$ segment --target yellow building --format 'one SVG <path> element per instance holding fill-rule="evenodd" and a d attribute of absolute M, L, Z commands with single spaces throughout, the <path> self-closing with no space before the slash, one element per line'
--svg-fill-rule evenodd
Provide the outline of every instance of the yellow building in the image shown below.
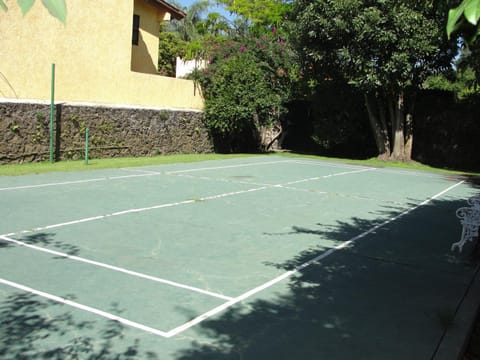
<path fill-rule="evenodd" d="M 158 52 L 158 36 L 161 22 L 174 18 L 180 19 L 186 16 L 183 12 L 163 0 L 67 0 L 67 17 L 66 25 L 50 15 L 39 0 L 24 17 L 15 0 L 4 0 L 9 8 L 7 12 L 0 11 L 0 98 L 27 100 L 46 100 L 50 99 L 51 63 L 55 63 L 56 73 L 55 100 L 58 101 L 187 109 L 203 109 L 203 100 L 191 80 L 164 77 L 157 74 Z"/>

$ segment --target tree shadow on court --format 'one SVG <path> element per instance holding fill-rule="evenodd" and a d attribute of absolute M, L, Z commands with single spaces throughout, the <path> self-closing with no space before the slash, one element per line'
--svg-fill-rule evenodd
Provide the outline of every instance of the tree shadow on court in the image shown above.
<path fill-rule="evenodd" d="M 33 359 L 84 359 L 90 360 L 103 359 L 159 359 L 155 353 L 142 351 L 140 347 L 140 340 L 125 337 L 125 327 L 120 323 L 99 318 L 94 321 L 85 320 L 85 314 L 55 301 L 45 299 L 39 296 L 11 288 L 0 284 L 0 359 L 4 360 Z M 69 255 L 78 255 L 81 249 L 77 246 L 56 240 L 54 233 L 37 233 L 25 235 L 20 240 L 25 243 L 59 251 Z M 17 244 L 0 241 L 0 257 L 7 256 L 9 250 L 21 246 Z M 117 303 L 112 303 L 108 312 L 122 316 L 123 311 Z M 62 294 L 63 298 L 75 301 L 75 296 L 71 294 Z M 64 256 L 50 254 L 53 258 L 61 260 Z M 26 271 L 42 271 L 42 269 L 30 269 L 25 265 Z M 28 257 L 21 260 L 28 263 Z M 22 267 L 22 263 L 18 262 L 18 267 Z M 55 277 L 50 280 L 55 282 Z"/>
<path fill-rule="evenodd" d="M 66 243 L 55 239 L 55 233 L 49 233 L 41 232 L 25 235 L 27 236 L 22 237 L 21 241 L 26 243 L 32 245 L 42 246 L 50 249 L 59 251 L 65 253 L 69 255 L 79 255 L 80 251 L 79 247 L 72 244 Z"/>
<path fill-rule="evenodd" d="M 14 239 L 30 245 L 34 245 L 57 251 L 62 252 L 68 255 L 79 255 L 80 251 L 79 247 L 72 244 L 66 243 L 55 239 L 55 233 L 47 233 L 41 232 L 37 233 L 25 235 L 20 238 L 16 237 Z M 5 248 L 14 248 L 20 245 L 15 243 L 10 242 L 0 239 L 0 249 Z M 59 256 L 56 258 L 63 258 L 65 257 Z"/>
<path fill-rule="evenodd" d="M 386 206 L 377 218 L 354 217 L 346 221 L 339 221 L 333 227 L 316 223 L 309 227 L 290 224 L 289 237 L 293 233 L 308 235 L 340 244 L 368 231 L 372 231 L 331 255 L 314 262 L 289 278 L 283 286 L 279 284 L 209 320 L 202 322 L 193 329 L 199 340 L 192 342 L 190 347 L 177 353 L 177 360 L 224 359 L 355 359 L 381 360 L 428 359 L 434 354 L 441 339 L 447 329 L 455 325 L 454 315 L 476 269 L 477 262 L 469 256 L 472 248 L 470 243 L 461 254 L 449 251 L 451 244 L 460 238 L 460 226 L 455 214 L 456 208 L 467 205 L 465 201 L 435 200 L 391 222 L 385 223 L 402 213 L 405 209 Z M 285 271 L 301 267 L 328 249 L 319 245 L 303 251 L 285 262 L 269 265 Z M 420 203 L 412 199 L 411 207 Z"/>
<path fill-rule="evenodd" d="M 5 360 L 32 359 L 85 359 L 89 360 L 104 359 L 159 359 L 154 353 L 141 353 L 138 339 L 129 344 L 125 341 L 124 328 L 120 323 L 113 321 L 105 321 L 103 327 L 99 326 L 97 322 L 78 319 L 73 316 L 71 309 L 53 301 L 46 300 L 31 294 L 14 291 L 0 301 L 0 358 Z M 117 304 L 112 304 L 112 311 L 119 311 Z"/>

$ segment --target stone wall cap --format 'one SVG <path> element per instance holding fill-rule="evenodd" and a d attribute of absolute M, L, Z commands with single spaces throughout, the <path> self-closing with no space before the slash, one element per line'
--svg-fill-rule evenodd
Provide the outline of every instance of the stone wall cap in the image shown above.
<path fill-rule="evenodd" d="M 140 105 L 128 104 L 113 104 L 86 102 L 55 101 L 55 105 L 61 105 L 77 107 L 92 107 L 101 108 L 124 109 L 135 109 L 144 110 L 165 111 L 186 112 L 203 113 L 203 110 L 183 108 L 161 107 L 144 106 Z M 28 99 L 22 99 L 0 98 L 0 103 L 27 104 L 49 105 L 50 101 L 46 100 Z"/>

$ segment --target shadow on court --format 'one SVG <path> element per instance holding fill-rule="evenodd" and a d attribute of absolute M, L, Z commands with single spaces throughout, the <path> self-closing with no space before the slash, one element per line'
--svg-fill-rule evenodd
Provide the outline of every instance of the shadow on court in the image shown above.
<path fill-rule="evenodd" d="M 118 343 L 122 341 L 124 329 L 119 323 L 112 321 L 106 323 L 105 327 L 99 330 L 94 321 L 79 321 L 74 318 L 68 308 L 57 303 L 44 300 L 34 295 L 23 293 L 13 293 L 5 298 L 0 305 L 0 317 L 1 321 L 0 332 L 0 358 L 5 359 L 137 359 L 140 354 L 138 341 L 131 344 L 123 344 L 123 348 L 119 349 Z M 91 336 L 82 336 L 81 333 L 96 334 Z M 151 355 L 150 359 L 158 358 Z"/>
<path fill-rule="evenodd" d="M 129 344 L 123 341 L 125 328 L 119 323 L 114 321 L 99 321 L 83 320 L 73 315 L 75 311 L 71 308 L 54 301 L 46 300 L 38 296 L 13 290 L 5 293 L 0 288 L 0 358 L 5 360 L 22 359 L 134 359 L 142 358 L 158 359 L 155 354 L 145 354 L 149 356 L 140 356 L 140 345 L 138 340 L 133 341 Z M 78 255 L 80 251 L 78 247 L 55 240 L 55 233 L 39 233 L 26 236 L 21 240 L 29 245 L 47 246 L 52 245 L 69 255 Z M 0 251 L 5 251 L 18 245 L 11 244 L 0 241 Z M 116 303 L 112 303 L 110 311 L 122 314 Z M 70 294 L 63 294 L 66 299 L 75 300 L 75 296 Z M 58 261 L 65 258 L 58 256 Z M 98 326 L 103 323 L 103 327 Z"/>
<path fill-rule="evenodd" d="M 464 254 L 450 253 L 450 244 L 459 239 L 459 225 L 454 213 L 457 208 L 465 205 L 465 201 L 434 201 L 358 240 L 345 249 L 309 267 L 290 280 L 288 293 L 267 300 L 257 299 L 230 309 L 216 318 L 200 324 L 195 330 L 212 341 L 192 342 L 191 347 L 177 353 L 177 360 L 219 359 L 379 359 L 432 359 L 447 328 L 458 325 L 454 322 L 455 313 L 469 285 L 476 268 L 476 261 L 471 256 L 471 247 L 465 248 Z M 344 241 L 372 228 L 381 222 L 354 218 L 326 229 L 292 227 L 296 232 L 325 237 L 337 241 Z M 282 269 L 290 270 L 318 256 L 319 249 L 311 249 L 301 253 L 286 263 L 274 265 Z M 399 211 L 391 208 L 384 211 L 388 219 L 398 215 Z"/>
<path fill-rule="evenodd" d="M 59 241 L 55 239 L 55 233 L 49 233 L 39 232 L 41 233 L 30 234 L 22 238 L 22 241 L 30 245 L 34 245 L 46 247 L 53 247 L 66 254 L 71 255 L 80 255 L 80 248 L 74 245 Z M 65 257 L 58 256 L 57 258 L 63 259 Z"/>

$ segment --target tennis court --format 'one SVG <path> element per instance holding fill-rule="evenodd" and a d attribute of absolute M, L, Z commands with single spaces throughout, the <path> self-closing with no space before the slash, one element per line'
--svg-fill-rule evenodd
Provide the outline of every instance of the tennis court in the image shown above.
<path fill-rule="evenodd" d="M 453 176 L 277 156 L 255 157 L 182 164 L 0 178 L 0 358 L 157 359 L 431 359 L 437 356 L 451 330 L 462 326 L 458 311 L 475 286 L 478 266 L 470 257 L 471 246 L 461 253 L 449 251 L 451 244 L 459 239 L 461 228 L 454 211 L 479 191 L 470 181 Z"/>

